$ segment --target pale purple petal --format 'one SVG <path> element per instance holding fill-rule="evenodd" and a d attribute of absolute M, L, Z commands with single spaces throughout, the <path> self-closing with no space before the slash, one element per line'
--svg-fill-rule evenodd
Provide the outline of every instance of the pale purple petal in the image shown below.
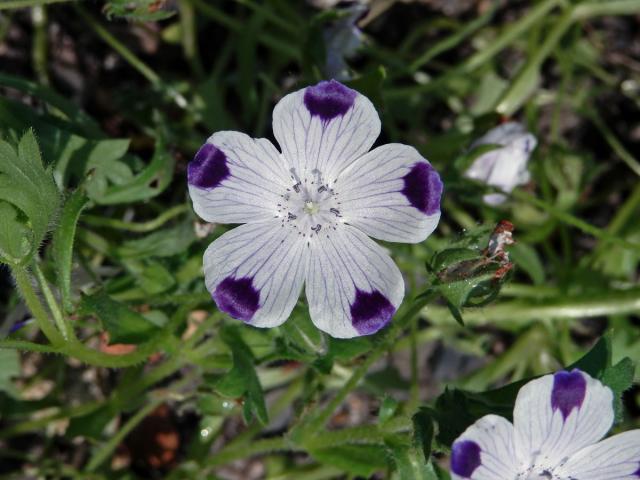
<path fill-rule="evenodd" d="M 199 150 L 188 166 L 188 175 L 189 191 L 196 213 L 206 221 L 218 223 L 242 223 L 268 220 L 275 216 L 281 196 L 290 185 L 289 173 L 279 153 L 269 141 L 264 139 L 253 139 L 244 134 L 237 132 L 224 131 L 213 134 Z"/>
<path fill-rule="evenodd" d="M 322 234 L 309 247 L 311 254 L 306 283 L 306 292 L 312 321 L 320 329 L 337 338 L 347 338 L 374 333 L 387 326 L 401 302 L 404 295 L 404 284 L 401 273 L 389 256 L 382 248 L 357 229 L 348 225 L 341 225 Z"/>
<path fill-rule="evenodd" d="M 277 220 L 267 222 L 242 225 L 224 234 L 213 242 L 206 250 L 203 260 L 206 285 L 219 309 L 233 317 L 258 327 L 271 327 L 279 325 L 287 319 L 296 303 L 303 285 L 307 269 L 308 253 L 304 243 L 291 228 L 283 228 Z"/>
<path fill-rule="evenodd" d="M 368 153 L 352 164 L 338 179 L 335 185 L 341 202 L 341 211 L 346 222 L 358 228 L 372 237 L 388 241 L 414 243 L 421 242 L 431 234 L 437 226 L 440 216 L 440 202 L 443 189 L 443 185 L 437 172 L 413 147 L 399 144 L 388 144 L 377 148 Z"/>
<path fill-rule="evenodd" d="M 527 164 L 531 155 L 537 144 L 536 138 L 525 130 L 523 126 L 515 122 L 510 122 L 496 127 L 472 144 L 472 148 L 484 145 L 496 145 L 496 148 L 478 156 L 464 173 L 466 177 L 479 181 L 507 192 L 511 192 L 516 186 L 527 183 L 530 177 L 527 168 Z M 485 195 L 484 199 L 487 204 L 496 205 L 504 202 L 507 196 L 497 193 Z"/>
<path fill-rule="evenodd" d="M 514 422 L 516 434 L 516 449 L 523 464 L 532 463 L 539 469 L 552 468 L 565 458 L 585 447 L 600 440 L 611 427 L 614 417 L 612 391 L 585 373 L 576 369 L 571 372 L 559 372 L 553 375 L 547 375 L 528 383 L 519 391 L 514 410 Z"/>
<path fill-rule="evenodd" d="M 273 114 L 273 130 L 289 168 L 293 168 L 298 178 L 314 176 L 318 174 L 328 181 L 332 181 L 349 165 L 369 150 L 380 133 L 380 120 L 374 107 L 366 97 L 334 80 L 322 82 L 287 95 L 276 105 Z"/>
<path fill-rule="evenodd" d="M 640 430 L 632 430 L 613 436 L 594 445 L 589 446 L 574 454 L 558 468 L 553 472 L 561 478 L 575 478 L 581 480 L 637 480 L 640 476 Z"/>
<path fill-rule="evenodd" d="M 518 464 L 516 460 L 514 442 L 514 430 L 512 424 L 505 419 L 495 415 L 487 415 L 474 423 L 452 444 L 451 467 L 452 480 L 510 480 L 515 479 L 518 472 Z"/>

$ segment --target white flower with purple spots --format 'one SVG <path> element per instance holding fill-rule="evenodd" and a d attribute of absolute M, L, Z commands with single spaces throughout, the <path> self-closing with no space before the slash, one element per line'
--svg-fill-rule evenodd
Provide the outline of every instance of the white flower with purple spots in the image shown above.
<path fill-rule="evenodd" d="M 369 237 L 392 242 L 418 243 L 434 232 L 439 220 L 442 184 L 436 171 L 414 148 L 400 144 L 388 144 L 369 151 L 380 132 L 380 120 L 374 107 L 366 97 L 334 80 L 319 83 L 285 96 L 276 106 L 273 113 L 273 130 L 282 152 L 266 139 L 254 139 L 242 133 L 227 131 L 214 133 L 200 149 L 188 167 L 189 189 L 196 213 L 208 222 L 244 224 L 224 234 L 210 245 L 204 255 L 205 283 L 219 309 L 256 327 L 276 327 L 288 318 L 304 285 L 312 321 L 320 329 L 335 337 L 346 338 L 374 333 L 389 323 L 404 297 L 404 283 L 400 271 L 386 252 Z"/>
<path fill-rule="evenodd" d="M 613 391 L 580 370 L 569 371 L 561 371 L 529 382 L 519 391 L 514 409 L 513 424 L 498 415 L 487 415 L 468 428 L 452 445 L 451 468 L 453 480 L 634 480 L 640 479 L 640 430 L 628 431 L 601 441 L 614 423 Z"/>
<path fill-rule="evenodd" d="M 472 144 L 472 148 L 484 145 L 493 145 L 500 146 L 477 157 L 463 175 L 467 177 L 497 188 L 505 192 L 509 193 L 518 185 L 529 183 L 530 176 L 527 166 L 528 161 L 537 144 L 537 139 L 518 122 L 507 122 L 491 130 Z M 506 195 L 499 193 L 493 193 L 483 196 L 484 201 L 490 205 L 498 205 L 506 201 Z"/>

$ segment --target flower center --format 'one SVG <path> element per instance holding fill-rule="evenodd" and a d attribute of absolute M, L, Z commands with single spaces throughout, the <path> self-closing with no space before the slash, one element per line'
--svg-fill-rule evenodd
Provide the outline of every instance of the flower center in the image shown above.
<path fill-rule="evenodd" d="M 320 205 L 319 203 L 315 203 L 311 201 L 306 201 L 305 204 L 304 208 L 304 212 L 310 215 L 313 215 L 319 213 L 320 209 Z"/>
<path fill-rule="evenodd" d="M 322 236 L 328 237 L 342 221 L 342 217 L 340 213 L 340 206 L 339 195 L 330 183 L 326 181 L 319 170 L 314 170 L 309 173 L 298 174 L 295 169 L 291 169 L 292 186 L 281 195 L 281 200 L 277 207 L 277 213 L 276 217 L 281 219 L 282 226 L 296 230 L 299 235 L 307 240 L 307 244 Z"/>

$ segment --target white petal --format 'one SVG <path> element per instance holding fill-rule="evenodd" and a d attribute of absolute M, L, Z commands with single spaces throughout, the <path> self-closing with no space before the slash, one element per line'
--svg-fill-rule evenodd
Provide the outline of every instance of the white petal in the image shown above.
<path fill-rule="evenodd" d="M 475 148 L 476 146 L 493 144 L 500 145 L 507 145 L 516 138 L 527 133 L 523 125 L 518 122 L 507 122 L 497 126 L 490 130 L 472 144 L 470 148 Z"/>
<path fill-rule="evenodd" d="M 363 233 L 353 227 L 346 225 L 340 225 L 335 229 L 320 235 L 315 242 L 311 242 L 311 255 L 306 283 L 306 292 L 312 321 L 320 329 L 337 338 L 347 338 L 374 333 L 388 324 L 401 302 L 404 295 L 404 283 L 399 269 L 384 250 Z"/>
<path fill-rule="evenodd" d="M 308 250 L 293 229 L 283 227 L 275 221 L 242 225 L 224 234 L 213 242 L 207 249 L 204 255 L 204 264 L 205 282 L 220 310 L 257 327 L 272 327 L 282 324 L 289 316 L 296 303 L 303 285 L 307 267 Z"/>
<path fill-rule="evenodd" d="M 428 162 L 412 147 L 400 144 L 389 144 L 377 148 L 366 154 L 351 165 L 339 178 L 335 185 L 341 204 L 341 212 L 346 222 L 360 229 L 368 235 L 385 241 L 415 243 L 421 242 L 435 230 L 440 217 L 440 202 L 443 186 L 438 174 Z"/>
<path fill-rule="evenodd" d="M 518 471 L 514 443 L 514 429 L 512 424 L 504 418 L 494 415 L 487 415 L 474 423 L 452 444 L 451 467 L 451 475 L 453 480 L 504 480 L 516 478 Z"/>
<path fill-rule="evenodd" d="M 380 121 L 374 106 L 366 97 L 334 80 L 322 82 L 287 95 L 276 105 L 273 114 L 273 131 L 286 160 L 301 178 L 319 172 L 326 181 L 331 181 L 347 166 L 370 149 L 380 132 Z"/>
<path fill-rule="evenodd" d="M 477 157 L 465 172 L 466 177 L 479 181 L 491 186 L 496 187 L 506 192 L 510 192 L 518 185 L 526 184 L 530 180 L 530 175 L 527 169 L 527 164 L 531 154 L 537 144 L 536 137 L 527 132 L 520 123 L 510 122 L 493 129 L 472 144 L 472 148 L 482 145 L 500 145 L 500 147 L 485 153 Z M 484 200 L 487 204 L 496 205 L 503 203 L 507 198 L 503 195 L 498 193 L 485 195 Z"/>
<path fill-rule="evenodd" d="M 614 418 L 612 390 L 578 369 L 571 372 L 562 371 L 529 382 L 519 391 L 514 410 L 514 422 L 516 433 L 516 449 L 523 465 L 534 465 L 538 468 L 553 468 L 565 458 L 583 448 L 600 440 L 611 427 Z"/>
<path fill-rule="evenodd" d="M 198 152 L 188 168 L 189 190 L 196 213 L 208 222 L 225 223 L 241 223 L 263 221 L 274 217 L 280 197 L 291 183 L 287 169 L 280 154 L 267 139 L 253 139 L 243 133 L 228 131 L 214 133 Z"/>
<path fill-rule="evenodd" d="M 585 448 L 575 454 L 565 463 L 553 471 L 562 478 L 576 478 L 582 480 L 637 480 L 640 476 L 640 430 L 634 430 L 616 435 L 594 445 Z"/>

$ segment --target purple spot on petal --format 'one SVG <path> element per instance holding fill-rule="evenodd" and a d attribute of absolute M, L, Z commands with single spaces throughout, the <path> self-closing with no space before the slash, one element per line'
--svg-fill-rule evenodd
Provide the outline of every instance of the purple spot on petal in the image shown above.
<path fill-rule="evenodd" d="M 574 408 L 579 409 L 583 403 L 586 393 L 586 381 L 583 374 L 580 370 L 575 369 L 571 372 L 561 371 L 554 374 L 554 380 L 551 398 L 551 405 L 553 410 L 560 410 L 565 421 Z"/>
<path fill-rule="evenodd" d="M 219 309 L 233 317 L 247 322 L 251 320 L 256 311 L 259 307 L 259 300 L 260 294 L 253 286 L 251 278 L 246 277 L 235 279 L 237 278 L 227 277 L 217 286 L 212 296 Z"/>
<path fill-rule="evenodd" d="M 632 475 L 638 476 L 636 477 L 640 478 L 640 465 L 639 463 L 638 470 Z"/>
<path fill-rule="evenodd" d="M 350 311 L 352 319 L 352 325 L 360 335 L 368 335 L 376 332 L 388 324 L 396 310 L 386 297 L 376 290 L 369 293 L 356 289 L 356 296 L 354 301 L 351 306 Z"/>
<path fill-rule="evenodd" d="M 322 81 L 315 85 L 305 89 L 304 96 L 304 103 L 312 116 L 319 116 L 325 123 L 338 116 L 344 115 L 352 106 L 357 95 L 356 91 L 349 88 L 334 80 Z"/>
<path fill-rule="evenodd" d="M 481 456 L 480 458 L 481 448 L 477 443 L 469 440 L 461 440 L 463 441 L 458 441 L 453 444 L 451 454 L 451 470 L 456 474 L 465 478 L 470 478 L 473 473 L 481 464 Z"/>
<path fill-rule="evenodd" d="M 211 189 L 219 185 L 221 181 L 228 177 L 230 172 L 227 163 L 227 159 L 224 153 L 215 146 L 209 143 L 205 143 L 198 151 L 193 159 L 188 165 L 188 183 L 194 186 L 205 189 Z"/>
<path fill-rule="evenodd" d="M 429 163 L 419 162 L 414 165 L 409 172 L 403 177 L 404 183 L 404 187 L 401 192 L 405 195 L 411 204 L 413 206 L 427 215 L 432 215 L 436 213 L 440 210 L 440 200 L 443 189 L 443 185 L 438 174 Z"/>

